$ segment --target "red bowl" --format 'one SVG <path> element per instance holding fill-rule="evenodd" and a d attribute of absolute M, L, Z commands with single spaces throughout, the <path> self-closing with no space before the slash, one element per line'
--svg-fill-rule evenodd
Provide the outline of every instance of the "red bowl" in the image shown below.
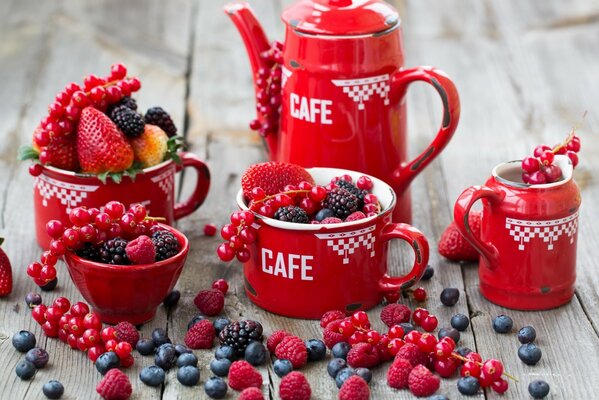
<path fill-rule="evenodd" d="M 161 224 L 159 225 L 173 233 L 178 240 L 181 246 L 179 253 L 169 259 L 150 264 L 121 266 L 99 263 L 84 259 L 70 252 L 66 253 L 64 257 L 71 278 L 86 301 L 92 306 L 94 311 L 104 323 L 115 324 L 122 321 L 128 321 L 136 325 L 146 322 L 154 318 L 158 306 L 175 285 L 181 273 L 189 251 L 189 243 L 184 234 L 169 226 Z"/>

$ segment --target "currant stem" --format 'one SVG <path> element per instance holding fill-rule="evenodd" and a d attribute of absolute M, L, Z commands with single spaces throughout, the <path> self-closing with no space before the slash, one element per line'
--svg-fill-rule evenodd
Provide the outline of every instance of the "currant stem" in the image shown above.
<path fill-rule="evenodd" d="M 288 194 L 305 194 L 310 192 L 310 190 L 290 190 L 292 191 L 281 192 L 273 195 L 267 196 L 260 200 L 252 200 L 252 203 L 256 204 L 259 203 L 267 201 L 277 196 L 278 195 L 283 194 L 287 195 Z"/>
<path fill-rule="evenodd" d="M 146 216 L 144 219 L 144 221 L 152 221 L 161 222 L 165 222 L 167 221 L 165 217 L 154 217 Z"/>
<path fill-rule="evenodd" d="M 453 357 L 460 360 L 464 362 L 474 362 L 478 365 L 482 367 L 483 363 L 468 359 L 455 352 L 452 352 L 452 357 Z M 519 382 L 518 378 L 517 378 L 510 374 L 504 371 L 502 374 L 511 379 L 515 382 Z"/>

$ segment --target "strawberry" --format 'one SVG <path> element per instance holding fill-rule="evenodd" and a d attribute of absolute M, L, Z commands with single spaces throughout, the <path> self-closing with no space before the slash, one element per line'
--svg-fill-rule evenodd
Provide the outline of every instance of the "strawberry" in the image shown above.
<path fill-rule="evenodd" d="M 12 281 L 12 271 L 10 261 L 7 256 L 5 252 L 0 248 L 0 298 L 8 295 L 11 293 L 13 284 Z M 4 240 L 4 239 L 0 237 L 0 246 Z"/>
<path fill-rule="evenodd" d="M 98 110 L 92 107 L 86 107 L 82 111 L 77 131 L 77 149 L 82 172 L 98 174 L 109 172 L 121 172 L 131 167 L 134 157 L 133 149 L 122 132 L 116 126 L 107 116 Z"/>
<path fill-rule="evenodd" d="M 276 194 L 284 190 L 285 186 L 290 185 L 297 185 L 304 180 L 314 185 L 313 177 L 303 168 L 297 165 L 293 164 L 277 162 L 267 162 L 265 163 L 255 164 L 249 167 L 244 173 L 241 180 L 242 189 L 246 198 L 252 199 L 251 192 L 253 188 L 258 187 L 262 188 L 266 195 L 271 195 Z"/>
<path fill-rule="evenodd" d="M 32 145 L 33 149 L 39 153 L 40 163 L 62 169 L 72 171 L 79 171 L 79 162 L 77 152 L 77 148 L 76 135 L 71 134 L 66 136 L 57 136 L 53 137 L 51 143 L 48 145 L 40 148 L 34 139 Z M 34 137 L 37 132 L 42 129 L 39 125 L 34 132 Z"/>
<path fill-rule="evenodd" d="M 458 230 L 454 222 L 452 222 L 446 229 L 442 235 L 438 247 L 439 253 L 450 260 L 459 261 L 478 261 L 478 253 L 462 235 Z M 481 227 L 481 215 L 480 211 L 471 211 L 468 218 L 468 223 L 475 237 L 480 237 Z"/>
<path fill-rule="evenodd" d="M 163 161 L 168 148 L 167 146 L 168 136 L 162 129 L 154 125 L 146 124 L 143 133 L 139 136 L 131 140 L 131 145 L 132 145 L 135 157 L 135 161 L 138 161 L 142 166 L 144 168 L 156 165 Z"/>

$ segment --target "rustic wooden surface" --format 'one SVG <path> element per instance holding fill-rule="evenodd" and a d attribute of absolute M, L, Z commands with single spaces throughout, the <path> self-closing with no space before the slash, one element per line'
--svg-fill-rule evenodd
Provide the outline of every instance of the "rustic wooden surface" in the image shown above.
<path fill-rule="evenodd" d="M 25 266 L 41 255 L 33 237 L 32 182 L 25 165 L 15 162 L 17 146 L 29 142 L 33 128 L 54 96 L 69 80 L 79 81 L 85 73 L 104 73 L 109 64 L 122 60 L 143 82 L 143 89 L 137 97 L 142 109 L 158 104 L 170 111 L 195 152 L 209 163 L 213 177 L 210 195 L 200 210 L 178 224 L 193 243 L 187 265 L 178 285 L 183 295 L 180 304 L 168 314 L 161 306 L 155 320 L 143 326 L 142 335 L 147 337 L 154 327 L 165 326 L 174 342 L 182 342 L 187 321 L 195 314 L 193 295 L 221 276 L 231 283 L 224 313 L 230 318 L 255 318 L 263 323 L 267 334 L 282 327 L 306 339 L 321 336 L 317 322 L 294 320 L 272 315 L 252 305 L 244 295 L 239 264 L 224 265 L 213 254 L 219 239 L 203 237 L 202 228 L 208 221 L 222 225 L 235 207 L 234 197 L 242 171 L 250 164 L 265 159 L 259 139 L 246 128 L 254 110 L 249 64 L 237 32 L 222 12 L 223 1 L 206 0 L 148 1 L 59 1 L 9 0 L 0 3 L 0 74 L 3 84 L 0 101 L 0 231 L 7 239 L 4 246 L 13 263 L 15 290 L 0 304 L 0 399 L 44 398 L 40 388 L 48 379 L 58 379 L 65 385 L 65 399 L 96 398 L 95 385 L 101 378 L 86 357 L 56 340 L 47 340 L 24 306 L 24 295 L 36 287 L 24 274 Z M 529 381 L 539 378 L 550 382 L 552 399 L 596 398 L 599 391 L 596 368 L 599 357 L 599 279 L 596 273 L 599 237 L 596 225 L 599 188 L 593 173 L 599 171 L 598 117 L 593 109 L 599 100 L 599 56 L 599 3 L 588 1 L 395 0 L 403 20 L 407 66 L 426 64 L 441 67 L 456 81 L 463 105 L 459 129 L 446 151 L 411 185 L 414 205 L 413 223 L 428 236 L 432 250 L 451 217 L 452 202 L 465 187 L 484 182 L 494 164 L 526 155 L 537 143 L 557 143 L 588 108 L 590 112 L 580 132 L 583 143 L 580 166 L 575 174 L 584 198 L 580 216 L 577 293 L 571 304 L 547 312 L 516 312 L 492 305 L 479 295 L 476 265 L 449 263 L 433 251 L 431 257 L 436 277 L 423 284 L 431 296 L 425 305 L 437 314 L 443 326 L 455 312 L 469 313 L 473 325 L 462 336 L 462 343 L 484 355 L 503 360 L 508 371 L 520 378 L 502 398 L 525 400 Z M 410 149 L 413 155 L 427 144 L 440 119 L 440 105 L 434 93 L 423 85 L 413 85 L 408 95 Z M 208 365 L 212 352 L 197 351 L 202 368 L 200 385 L 189 389 L 179 384 L 173 371 L 169 372 L 165 386 L 155 389 L 143 385 L 137 377 L 141 368 L 152 363 L 152 358 L 136 356 L 136 365 L 126 371 L 134 385 L 134 398 L 206 398 L 202 385 L 211 376 Z M 21 355 L 10 345 L 12 335 L 20 329 L 32 330 L 50 354 L 50 363 L 29 382 L 21 382 L 13 372 Z M 517 357 L 516 335 L 498 335 L 492 332 L 491 317 L 508 312 L 517 326 L 535 325 L 544 359 L 535 367 L 525 366 Z M 337 390 L 322 361 L 303 369 L 311 384 L 314 399 L 336 398 Z M 283 37 L 278 14 L 289 1 L 255 0 L 253 6 L 272 39 Z M 371 388 L 372 399 L 412 398 L 410 392 L 390 390 L 385 384 L 385 367 L 377 368 Z M 60 294 L 79 301 L 80 296 L 60 267 L 61 286 L 43 297 L 47 303 Z M 278 398 L 278 380 L 270 365 L 261 368 L 266 398 Z M 439 304 L 438 293 L 445 287 L 459 287 L 462 297 L 452 309 Z M 392 245 L 391 271 L 399 272 L 411 257 L 400 244 Z M 454 379 L 443 379 L 440 391 L 452 399 L 459 398 Z M 191 176 L 182 177 L 181 196 L 189 192 Z M 477 398 L 500 398 L 488 390 Z M 376 322 L 380 307 L 368 312 Z M 231 390 L 228 400 L 237 397 Z"/>

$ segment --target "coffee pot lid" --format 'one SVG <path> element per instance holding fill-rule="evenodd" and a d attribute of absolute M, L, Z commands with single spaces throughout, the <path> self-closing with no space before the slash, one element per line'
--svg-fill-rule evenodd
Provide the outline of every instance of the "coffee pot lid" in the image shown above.
<path fill-rule="evenodd" d="M 333 35 L 340 36 L 370 34 L 384 31 L 395 27 L 400 21 L 398 13 L 392 6 L 381 0 L 302 0 L 285 9 L 282 14 L 282 20 L 287 24 L 304 33 L 310 34 Z"/>

